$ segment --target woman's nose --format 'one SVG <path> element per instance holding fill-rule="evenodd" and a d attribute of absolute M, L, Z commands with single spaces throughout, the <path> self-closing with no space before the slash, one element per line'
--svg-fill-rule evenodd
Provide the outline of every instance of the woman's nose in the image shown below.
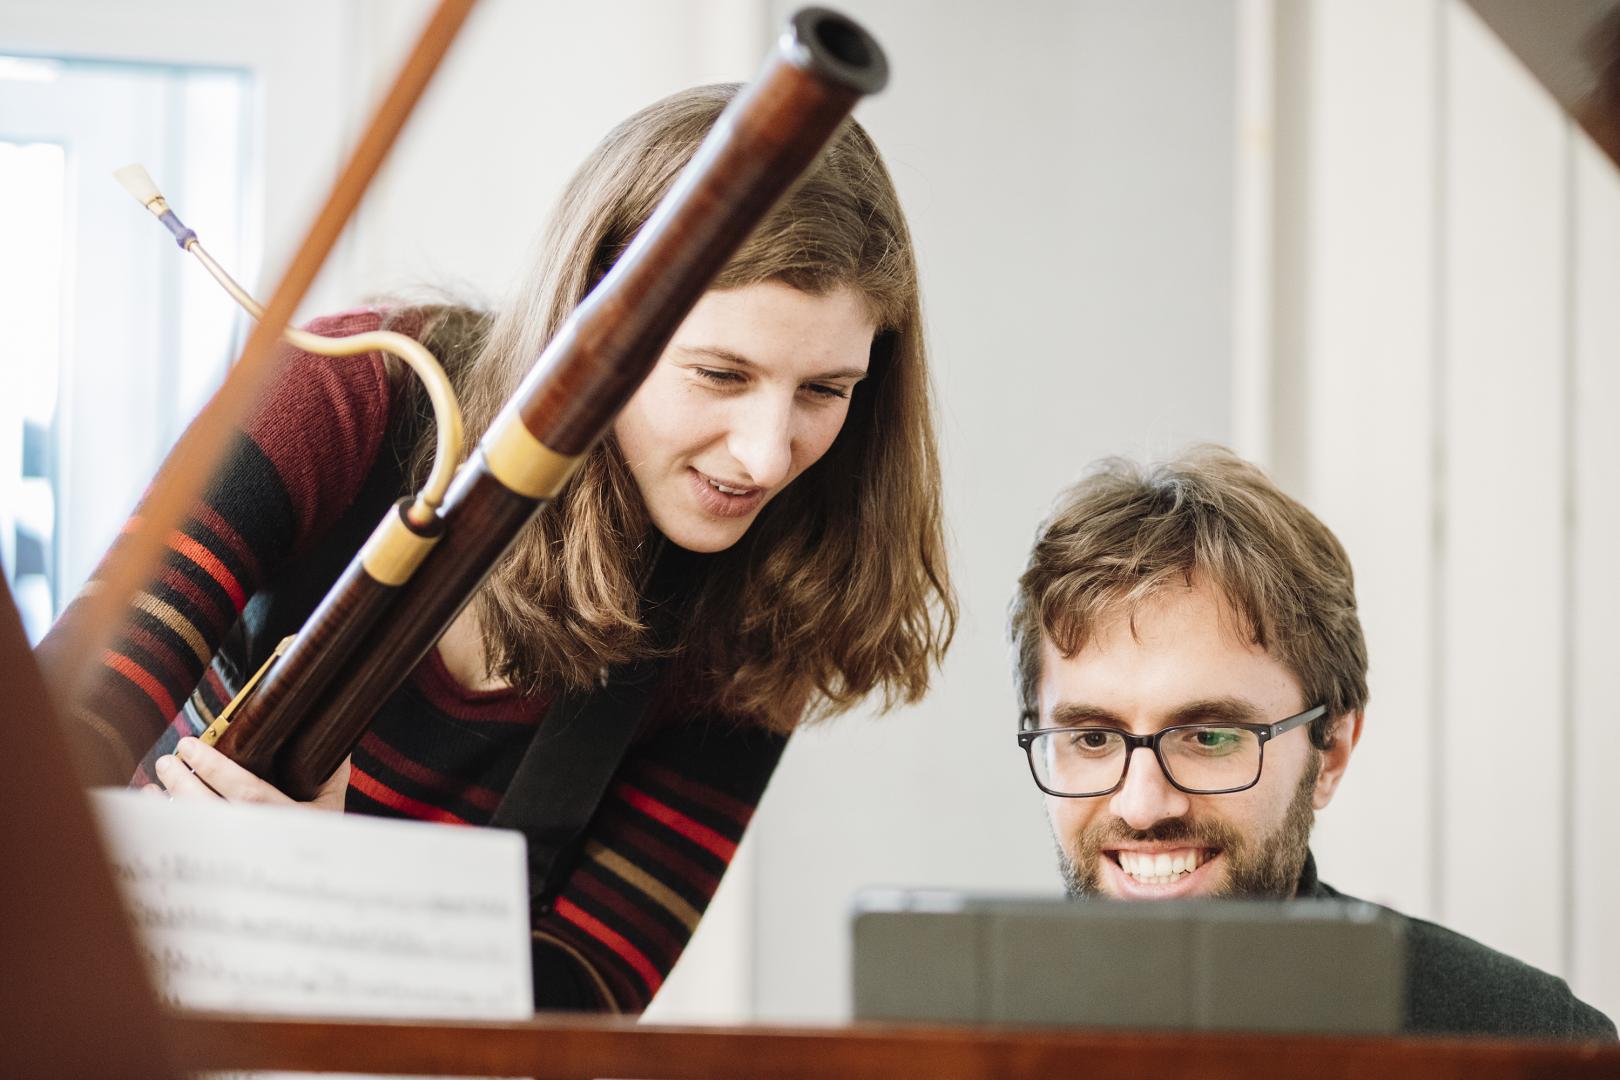
<path fill-rule="evenodd" d="M 728 451 L 748 473 L 746 480 L 756 486 L 768 489 L 777 486 L 787 478 L 792 463 L 792 402 L 782 403 L 762 394 L 741 402 L 727 440 Z"/>

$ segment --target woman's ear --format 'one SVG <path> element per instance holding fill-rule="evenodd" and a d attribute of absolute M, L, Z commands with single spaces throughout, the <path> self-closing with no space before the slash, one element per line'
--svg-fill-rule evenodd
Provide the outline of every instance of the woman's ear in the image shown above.
<path fill-rule="evenodd" d="M 1361 734 L 1364 716 L 1363 711 L 1355 710 L 1341 715 L 1335 719 L 1332 729 L 1332 737 L 1327 749 L 1320 751 L 1321 761 L 1312 799 L 1313 808 L 1320 811 L 1329 804 L 1346 769 L 1352 754 Z"/>

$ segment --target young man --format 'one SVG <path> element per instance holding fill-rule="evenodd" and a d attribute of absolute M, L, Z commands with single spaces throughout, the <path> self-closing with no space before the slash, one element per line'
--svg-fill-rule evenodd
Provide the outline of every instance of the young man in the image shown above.
<path fill-rule="evenodd" d="M 1367 658 L 1347 555 L 1329 529 L 1253 467 L 1225 450 L 1207 448 L 1148 471 L 1117 461 L 1106 463 L 1067 492 L 1040 534 L 1013 605 L 1011 621 L 1023 715 L 1019 736 L 1045 800 L 1070 896 L 1151 899 L 1194 896 L 1339 897 L 1317 877 L 1308 843 L 1315 813 L 1330 803 L 1360 736 L 1367 695 Z M 1413 1031 L 1614 1040 L 1617 1029 L 1607 1017 L 1574 997 L 1561 980 L 1430 922 L 1408 921 L 1407 1028 Z"/>

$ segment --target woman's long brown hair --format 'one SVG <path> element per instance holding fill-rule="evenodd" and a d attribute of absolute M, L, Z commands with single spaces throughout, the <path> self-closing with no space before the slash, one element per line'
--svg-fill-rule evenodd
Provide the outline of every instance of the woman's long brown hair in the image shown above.
<path fill-rule="evenodd" d="M 885 707 L 919 699 L 954 632 L 957 610 L 945 560 L 939 472 L 927 381 L 916 268 L 910 236 L 891 180 L 867 132 L 852 120 L 716 280 L 716 289 L 776 280 L 817 295 L 847 285 L 866 299 L 879 323 L 868 378 L 855 390 L 843 429 L 826 455 L 766 506 L 739 544 L 711 558 L 676 647 L 689 687 L 706 705 L 781 730 L 809 717 L 839 713 L 880 688 Z M 656 539 L 637 486 L 611 437 L 595 448 L 561 495 L 529 525 L 475 600 L 490 673 L 528 691 L 590 686 L 605 668 L 647 654 L 652 648 L 640 611 L 640 589 Z M 485 430 L 558 326 L 628 245 L 738 88 L 730 84 L 694 88 L 663 99 L 618 125 L 572 178 L 516 302 L 487 323 L 472 313 L 442 308 L 430 314 L 429 337 L 457 379 L 469 433 Z M 412 471 L 421 474 L 432 448 L 429 431 L 416 444 Z"/>

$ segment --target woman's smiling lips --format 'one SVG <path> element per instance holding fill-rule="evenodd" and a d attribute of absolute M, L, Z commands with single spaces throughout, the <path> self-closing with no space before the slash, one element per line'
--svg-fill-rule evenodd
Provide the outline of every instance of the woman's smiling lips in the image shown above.
<path fill-rule="evenodd" d="M 764 502 L 767 493 L 766 489 L 757 487 L 742 487 L 708 475 L 690 466 L 688 472 L 695 495 L 700 506 L 704 511 L 714 516 L 726 518 L 742 517 L 756 512 Z"/>

